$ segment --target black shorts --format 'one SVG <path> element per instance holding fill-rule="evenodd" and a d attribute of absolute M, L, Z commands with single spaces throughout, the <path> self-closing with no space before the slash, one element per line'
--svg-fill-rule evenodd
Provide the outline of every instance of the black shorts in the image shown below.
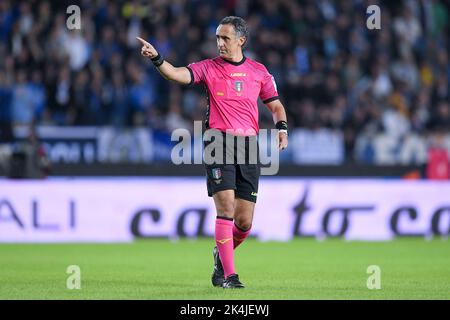
<path fill-rule="evenodd" d="M 256 136 L 250 137 L 236 137 L 232 136 L 233 144 L 230 145 L 224 137 L 222 160 L 215 163 L 205 163 L 207 178 L 207 190 L 210 197 L 217 192 L 225 190 L 235 190 L 235 197 L 250 201 L 256 203 L 260 173 L 259 154 L 259 148 Z M 240 144 L 236 142 L 238 138 L 243 139 Z M 204 143 L 205 147 L 215 140 Z M 233 155 L 229 155 L 233 149 Z M 254 146 L 250 147 L 251 143 Z M 228 155 L 228 159 L 225 157 Z"/>

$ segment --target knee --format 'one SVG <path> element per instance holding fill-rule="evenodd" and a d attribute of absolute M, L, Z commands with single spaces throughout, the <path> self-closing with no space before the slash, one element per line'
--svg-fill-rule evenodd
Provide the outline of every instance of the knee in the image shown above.
<path fill-rule="evenodd" d="M 233 218 L 234 216 L 234 206 L 232 202 L 222 202 L 221 204 L 216 207 L 218 217 L 219 216 L 221 216 L 229 218 Z"/>
<path fill-rule="evenodd" d="M 238 217 L 240 218 L 235 218 L 235 221 L 234 221 L 238 228 L 239 227 L 241 229 L 246 231 L 250 229 L 252 224 L 252 223 L 251 219 L 247 218 L 246 218 Z"/>

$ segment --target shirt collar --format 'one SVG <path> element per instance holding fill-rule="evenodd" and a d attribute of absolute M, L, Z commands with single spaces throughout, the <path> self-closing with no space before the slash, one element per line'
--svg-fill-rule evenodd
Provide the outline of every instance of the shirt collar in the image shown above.
<path fill-rule="evenodd" d="M 246 59 L 245 55 L 243 55 L 243 57 L 241 61 L 237 62 L 230 61 L 225 59 L 221 57 L 222 60 L 235 66 L 238 66 L 244 63 Z"/>

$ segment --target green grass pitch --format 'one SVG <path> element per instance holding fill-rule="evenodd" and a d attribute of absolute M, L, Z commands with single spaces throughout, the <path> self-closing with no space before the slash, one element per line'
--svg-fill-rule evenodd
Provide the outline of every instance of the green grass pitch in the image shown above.
<path fill-rule="evenodd" d="M 410 238 L 395 240 L 391 242 L 366 242 L 346 241 L 337 239 L 321 241 L 310 239 L 300 239 L 287 242 L 260 242 L 249 238 L 235 253 L 236 269 L 247 288 L 243 290 L 227 290 L 211 287 L 211 280 L 213 239 L 171 241 L 167 240 L 142 240 L 127 244 L 0 244 L 0 299 L 222 299 L 386 299 L 450 299 L 450 244 L 447 240 L 436 239 L 431 241 Z M 81 270 L 81 290 L 70 290 L 65 287 L 68 276 L 66 272 L 68 265 L 78 265 Z M 381 269 L 381 290 L 369 290 L 366 285 L 368 277 L 367 269 L 368 265 L 378 265 Z"/>

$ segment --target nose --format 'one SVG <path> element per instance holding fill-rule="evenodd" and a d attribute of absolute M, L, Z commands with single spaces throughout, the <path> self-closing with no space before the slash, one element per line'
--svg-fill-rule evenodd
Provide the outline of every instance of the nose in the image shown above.
<path fill-rule="evenodd" d="M 219 48 L 223 48 L 224 44 L 224 43 L 223 39 L 219 39 L 221 38 L 217 39 L 217 44 Z"/>

